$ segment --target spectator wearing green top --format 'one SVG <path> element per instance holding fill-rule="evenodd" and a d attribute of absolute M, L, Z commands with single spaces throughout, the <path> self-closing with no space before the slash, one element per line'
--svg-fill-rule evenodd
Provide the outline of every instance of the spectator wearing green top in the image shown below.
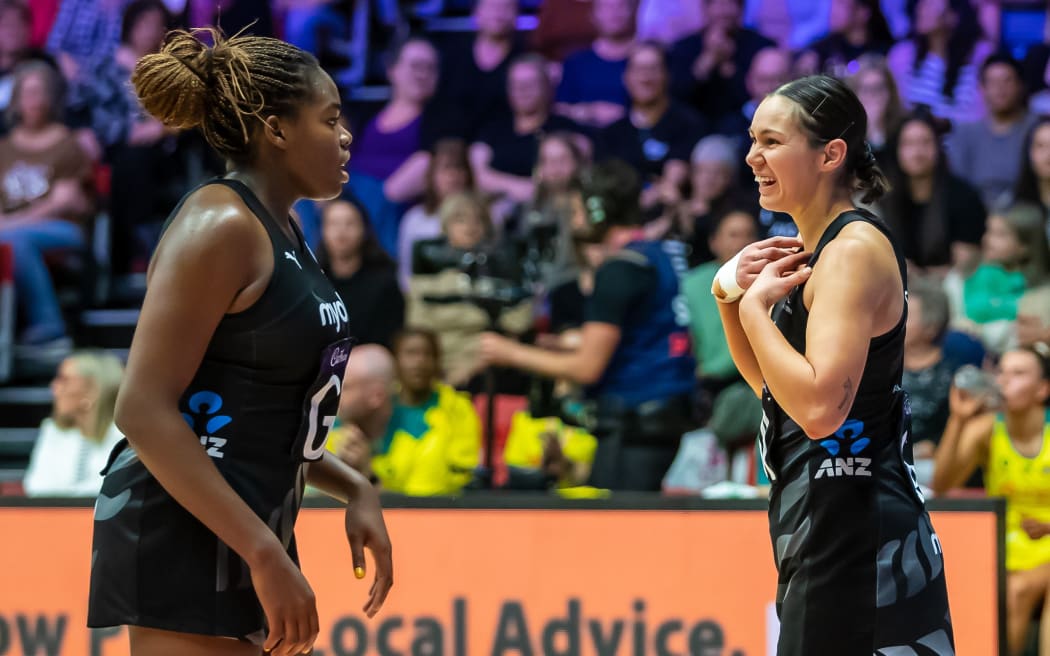
<path fill-rule="evenodd" d="M 954 297 L 957 322 L 977 333 L 988 348 L 1001 353 L 1013 346 L 1014 329 L 1013 324 L 1017 316 L 1018 301 L 1027 289 L 1045 282 L 1050 272 L 1050 259 L 1042 210 L 1033 204 L 1019 203 L 989 217 L 982 243 L 982 263 L 959 285 L 958 279 L 945 281 L 949 292 Z"/>
<path fill-rule="evenodd" d="M 739 210 L 730 210 L 715 220 L 708 243 L 715 260 L 703 264 L 690 271 L 683 280 L 682 289 L 690 314 L 690 329 L 697 366 L 697 375 L 707 401 L 713 405 L 721 393 L 735 383 L 743 384 L 730 353 L 715 300 L 711 293 L 711 286 L 719 267 L 750 243 L 758 239 L 758 224 L 756 218 L 747 212 Z"/>

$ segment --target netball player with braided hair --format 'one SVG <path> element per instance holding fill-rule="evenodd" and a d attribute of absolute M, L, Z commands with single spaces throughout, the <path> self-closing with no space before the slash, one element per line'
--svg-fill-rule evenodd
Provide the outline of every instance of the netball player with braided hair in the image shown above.
<path fill-rule="evenodd" d="M 325 440 L 337 407 L 342 376 L 350 350 L 345 306 L 318 266 L 289 210 L 298 198 L 326 199 L 338 195 L 346 181 L 351 137 L 339 123 L 340 104 L 336 86 L 311 55 L 276 39 L 240 36 L 226 40 L 213 31 L 209 48 L 189 32 L 172 33 L 161 52 L 140 59 L 131 80 L 145 110 L 170 127 L 199 128 L 212 147 L 228 161 L 228 174 L 190 191 L 174 210 L 150 264 L 147 289 L 116 410 L 116 422 L 128 439 L 111 454 L 96 507 L 88 624 L 93 627 L 128 625 L 132 656 L 204 655 L 209 656 L 309 653 L 319 630 L 314 594 L 299 569 L 293 528 L 306 482 L 347 504 L 346 528 L 355 576 L 365 577 L 364 548 L 371 550 L 377 571 L 364 611 L 371 617 L 380 608 L 392 584 L 391 548 L 377 495 L 366 479 L 325 452 Z"/>
<path fill-rule="evenodd" d="M 906 270 L 903 256 L 885 224 L 852 202 L 858 192 L 868 204 L 885 192 L 886 183 L 865 140 L 867 115 L 854 93 L 834 77 L 814 76 L 789 82 L 762 101 L 753 118 L 748 164 L 754 171 L 763 208 L 790 213 L 799 229 L 803 250 L 789 255 L 766 243 L 749 246 L 720 270 L 713 288 L 736 367 L 762 399 L 761 461 L 771 481 L 769 520 L 778 574 L 777 607 L 781 622 L 778 656 L 953 655 L 954 647 L 941 549 L 914 478 L 908 403 L 901 384 L 906 313 Z"/>

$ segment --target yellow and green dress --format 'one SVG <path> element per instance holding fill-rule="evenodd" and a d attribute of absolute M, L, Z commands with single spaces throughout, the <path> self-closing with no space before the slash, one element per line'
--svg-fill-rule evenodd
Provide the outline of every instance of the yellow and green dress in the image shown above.
<path fill-rule="evenodd" d="M 429 398 L 419 406 L 410 406 L 395 400 L 393 413 L 385 435 L 376 445 L 371 468 L 385 490 L 415 496 L 430 496 L 456 494 L 472 480 L 474 469 L 479 465 L 481 445 L 480 421 L 468 395 L 457 391 L 448 385 L 437 384 Z"/>
<path fill-rule="evenodd" d="M 1006 499 L 1006 567 L 1008 571 L 1028 570 L 1050 562 L 1050 536 L 1033 541 L 1022 528 L 1022 518 L 1032 518 L 1044 523 L 1050 523 L 1050 422 L 1045 426 L 1042 445 L 1039 453 L 1033 458 L 1023 456 L 1015 449 L 1007 432 L 1002 418 L 998 417 L 994 425 L 990 443 L 986 479 L 986 492 L 989 497 L 1002 497 Z"/>

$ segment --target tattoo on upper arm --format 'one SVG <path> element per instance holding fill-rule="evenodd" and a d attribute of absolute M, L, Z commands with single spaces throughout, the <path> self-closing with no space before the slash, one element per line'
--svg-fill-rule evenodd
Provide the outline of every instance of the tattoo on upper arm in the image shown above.
<path fill-rule="evenodd" d="M 853 384 L 851 378 L 848 377 L 846 381 L 843 383 L 844 397 L 838 406 L 838 410 L 842 410 L 848 406 L 852 399 L 854 394 Z"/>

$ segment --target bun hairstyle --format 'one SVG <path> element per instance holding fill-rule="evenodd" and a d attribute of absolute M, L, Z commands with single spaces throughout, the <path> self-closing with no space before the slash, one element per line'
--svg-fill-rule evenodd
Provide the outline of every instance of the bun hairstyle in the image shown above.
<path fill-rule="evenodd" d="M 166 125 L 181 129 L 200 128 L 207 142 L 222 156 L 237 163 L 248 161 L 253 153 L 252 143 L 253 119 L 263 120 L 270 115 L 293 116 L 301 104 L 312 96 L 313 74 L 321 69 L 315 57 L 301 49 L 274 38 L 237 35 L 227 40 L 216 28 L 202 28 L 191 31 L 177 30 L 169 33 L 160 52 L 144 56 L 137 64 L 130 80 L 145 110 Z M 197 37 L 209 35 L 214 45 L 208 46 Z"/>
<path fill-rule="evenodd" d="M 843 82 L 836 78 L 824 75 L 815 75 L 798 79 L 783 85 L 773 93 L 791 99 L 797 106 L 800 127 L 814 147 L 819 147 L 835 139 L 843 139 L 848 147 L 844 169 L 853 191 L 862 193 L 861 202 L 869 204 L 879 199 L 889 191 L 889 182 L 881 170 L 867 140 L 867 113 L 854 92 Z"/>

